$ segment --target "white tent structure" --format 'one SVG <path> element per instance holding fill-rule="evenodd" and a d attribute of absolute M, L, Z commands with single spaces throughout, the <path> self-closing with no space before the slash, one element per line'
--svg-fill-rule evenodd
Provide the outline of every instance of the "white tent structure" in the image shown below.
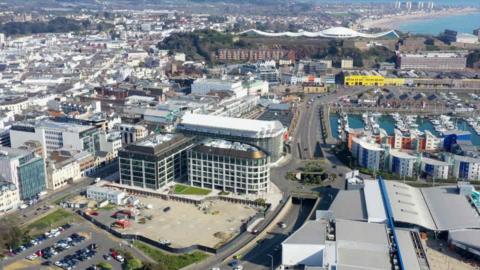
<path fill-rule="evenodd" d="M 281 32 L 275 33 L 267 32 L 255 29 L 250 29 L 239 33 L 239 35 L 248 34 L 257 34 L 262 36 L 275 37 L 309 37 L 313 38 L 318 37 L 328 38 L 343 39 L 360 37 L 367 38 L 378 38 L 392 34 L 397 37 L 399 37 L 397 33 L 393 30 L 372 34 L 358 32 L 354 30 L 348 28 L 342 27 L 333 27 L 321 31 L 315 32 L 302 31 L 296 32 Z"/>

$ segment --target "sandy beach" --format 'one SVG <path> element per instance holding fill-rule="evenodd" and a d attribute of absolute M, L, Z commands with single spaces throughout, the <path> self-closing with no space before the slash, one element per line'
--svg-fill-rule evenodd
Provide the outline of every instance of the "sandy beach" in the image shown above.
<path fill-rule="evenodd" d="M 400 25 L 406 22 L 418 20 L 431 19 L 439 17 L 457 15 L 463 15 L 473 13 L 480 12 L 480 10 L 475 8 L 451 8 L 451 9 L 429 12 L 414 12 L 406 13 L 391 15 L 387 15 L 382 18 L 374 19 L 367 18 L 358 22 L 356 27 L 363 28 L 375 28 L 388 29 L 388 30 L 397 28 Z"/>

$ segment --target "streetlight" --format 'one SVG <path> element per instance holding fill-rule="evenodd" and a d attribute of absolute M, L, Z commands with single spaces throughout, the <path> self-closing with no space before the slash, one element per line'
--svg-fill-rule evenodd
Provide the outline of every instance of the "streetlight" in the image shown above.
<path fill-rule="evenodd" d="M 271 260 L 271 270 L 273 270 L 273 256 L 271 254 L 267 254 L 268 258 L 269 256 Z"/>

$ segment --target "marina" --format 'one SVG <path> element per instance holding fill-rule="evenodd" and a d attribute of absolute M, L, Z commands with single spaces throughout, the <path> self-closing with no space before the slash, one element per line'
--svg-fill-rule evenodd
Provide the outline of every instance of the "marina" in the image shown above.
<path fill-rule="evenodd" d="M 480 117 L 471 117 L 467 118 L 461 117 L 453 117 L 442 115 L 435 117 L 422 116 L 393 113 L 388 114 L 374 113 L 352 114 L 340 113 L 332 113 L 330 116 L 330 124 L 332 136 L 338 139 L 340 134 L 345 130 L 354 129 L 364 129 L 378 135 L 379 129 L 383 129 L 390 136 L 393 136 L 395 127 L 402 132 L 422 132 L 429 131 L 436 136 L 441 136 L 443 132 L 455 130 L 466 131 L 471 132 L 471 140 L 474 145 L 480 146 Z"/>

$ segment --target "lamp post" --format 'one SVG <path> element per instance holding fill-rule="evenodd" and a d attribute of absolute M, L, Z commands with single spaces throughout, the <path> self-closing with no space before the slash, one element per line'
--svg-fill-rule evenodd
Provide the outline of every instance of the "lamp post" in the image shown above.
<path fill-rule="evenodd" d="M 273 256 L 271 254 L 267 254 L 268 258 L 269 256 L 271 260 L 271 270 L 273 270 Z"/>

